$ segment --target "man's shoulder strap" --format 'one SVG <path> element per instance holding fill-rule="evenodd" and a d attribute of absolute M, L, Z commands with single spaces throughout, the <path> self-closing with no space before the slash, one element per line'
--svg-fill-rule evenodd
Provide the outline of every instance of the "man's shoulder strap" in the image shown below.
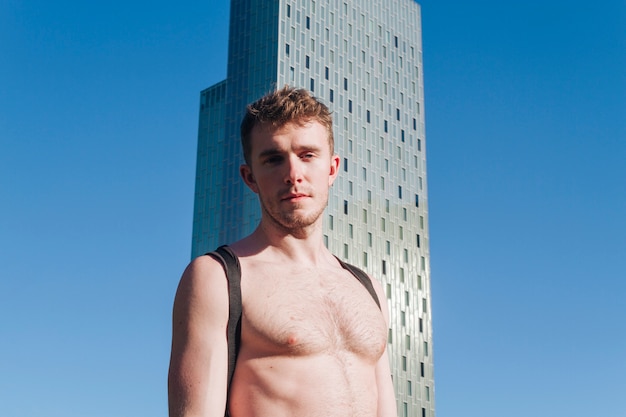
<path fill-rule="evenodd" d="M 355 266 L 342 261 L 337 256 L 336 258 L 342 267 L 352 273 L 362 284 L 368 291 L 380 309 L 380 302 L 373 286 L 370 278 L 366 272 Z"/>
<path fill-rule="evenodd" d="M 229 316 L 227 328 L 228 352 L 228 386 L 230 386 L 234 372 L 240 344 L 241 334 L 242 301 L 240 280 L 241 282 L 241 268 L 238 258 L 228 246 L 224 245 L 206 254 L 217 260 L 222 264 L 228 280 L 229 296 Z"/>

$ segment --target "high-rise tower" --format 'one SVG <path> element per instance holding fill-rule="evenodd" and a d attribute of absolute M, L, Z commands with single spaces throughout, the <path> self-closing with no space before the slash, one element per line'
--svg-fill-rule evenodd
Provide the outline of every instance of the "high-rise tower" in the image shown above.
<path fill-rule="evenodd" d="M 201 98 L 192 251 L 196 256 L 251 233 L 261 217 L 256 195 L 248 190 L 239 177 L 238 168 L 243 160 L 240 148 L 239 127 L 246 105 L 273 89 L 287 84 L 308 89 L 330 107 L 334 116 L 335 149 L 341 158 L 341 173 L 332 188 L 325 216 L 324 239 L 329 249 L 339 257 L 362 268 L 381 282 L 386 291 L 390 308 L 389 352 L 400 416 L 431 417 L 435 415 L 430 292 L 429 246 L 420 6 L 412 0 L 332 0 L 328 1 L 264 0 L 231 0 L 228 78 L 202 92 Z"/>

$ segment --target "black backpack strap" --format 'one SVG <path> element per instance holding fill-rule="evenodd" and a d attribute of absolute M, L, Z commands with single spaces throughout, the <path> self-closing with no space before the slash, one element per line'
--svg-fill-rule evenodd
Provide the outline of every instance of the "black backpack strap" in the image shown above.
<path fill-rule="evenodd" d="M 352 273 L 363 285 L 369 292 L 379 308 L 381 308 L 379 300 L 375 290 L 372 284 L 371 280 L 366 272 L 355 266 L 344 262 L 338 258 L 336 258 L 339 262 L 342 267 Z"/>
<path fill-rule="evenodd" d="M 229 315 L 227 327 L 228 353 L 228 387 L 230 388 L 234 372 L 240 345 L 241 335 L 242 301 L 240 279 L 241 281 L 241 269 L 239 261 L 237 257 L 228 246 L 224 245 L 207 254 L 217 260 L 222 264 L 228 280 L 229 296 Z M 229 415 L 227 404 L 225 417 Z"/>

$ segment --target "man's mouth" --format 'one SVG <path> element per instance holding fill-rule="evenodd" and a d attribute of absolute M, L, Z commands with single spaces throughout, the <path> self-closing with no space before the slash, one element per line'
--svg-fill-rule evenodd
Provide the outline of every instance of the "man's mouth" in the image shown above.
<path fill-rule="evenodd" d="M 291 193 L 284 195 L 282 198 L 282 200 L 287 201 L 297 201 L 305 198 L 309 196 L 308 195 L 304 193 Z"/>

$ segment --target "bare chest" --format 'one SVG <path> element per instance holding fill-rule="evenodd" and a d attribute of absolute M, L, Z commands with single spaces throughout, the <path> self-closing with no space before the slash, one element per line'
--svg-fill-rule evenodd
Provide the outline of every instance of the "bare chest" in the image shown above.
<path fill-rule="evenodd" d="M 344 269 L 314 270 L 247 265 L 242 264 L 242 277 L 243 314 L 242 331 L 243 343 L 252 346 L 261 354 L 313 355 L 319 353 L 350 352 L 369 362 L 375 362 L 382 354 L 386 345 L 387 328 L 380 310 L 369 293 L 359 281 Z"/>

